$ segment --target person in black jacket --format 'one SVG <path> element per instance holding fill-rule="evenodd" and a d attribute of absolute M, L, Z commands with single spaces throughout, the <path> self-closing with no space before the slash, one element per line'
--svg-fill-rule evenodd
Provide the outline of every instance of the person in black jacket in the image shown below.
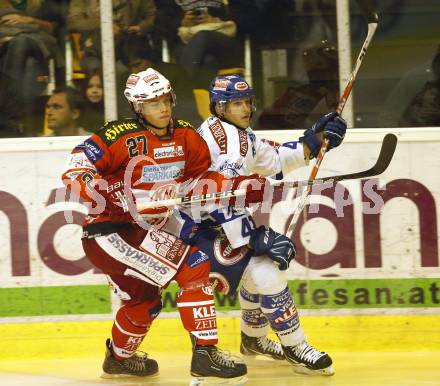
<path fill-rule="evenodd" d="M 425 83 L 423 87 L 413 98 L 404 111 L 399 122 L 399 127 L 415 127 L 436 126 L 440 126 L 440 44 L 431 65 L 431 70 L 433 75 L 433 79 Z"/>
<path fill-rule="evenodd" d="M 35 97 L 44 91 L 44 85 L 36 83 L 41 71 L 47 72 L 49 59 L 54 59 L 55 66 L 61 68 L 63 64 L 63 55 L 59 43 L 62 39 L 58 39 L 62 29 L 67 11 L 67 1 L 41 0 L 30 0 L 26 2 L 8 1 L 0 1 L 0 80 L 1 84 L 0 99 L 3 108 L 0 119 L 0 132 L 5 130 L 16 135 L 23 135 L 24 117 L 32 115 Z"/>

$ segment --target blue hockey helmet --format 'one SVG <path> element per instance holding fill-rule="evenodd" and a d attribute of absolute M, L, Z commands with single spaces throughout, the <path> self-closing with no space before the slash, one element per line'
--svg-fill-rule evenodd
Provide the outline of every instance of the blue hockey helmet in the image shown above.
<path fill-rule="evenodd" d="M 210 111 L 216 116 L 215 105 L 218 104 L 224 109 L 226 102 L 237 99 L 250 98 L 253 106 L 253 98 L 254 94 L 253 90 L 243 77 L 237 74 L 232 75 L 222 76 L 216 76 L 211 82 L 209 91 L 210 103 Z"/>

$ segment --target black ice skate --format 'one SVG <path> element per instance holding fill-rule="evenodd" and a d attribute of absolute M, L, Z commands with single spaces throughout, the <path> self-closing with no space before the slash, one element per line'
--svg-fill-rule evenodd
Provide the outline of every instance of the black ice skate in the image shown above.
<path fill-rule="evenodd" d="M 272 364 L 275 361 L 279 363 L 286 363 L 285 358 L 281 344 L 265 336 L 261 337 L 251 337 L 241 332 L 241 340 L 240 351 L 243 355 L 246 363 L 250 365 L 263 364 L 268 363 L 268 359 Z"/>
<path fill-rule="evenodd" d="M 190 386 L 215 385 L 244 385 L 247 381 L 247 369 L 245 364 L 238 359 L 240 358 L 233 359 L 230 354 L 221 351 L 215 346 L 204 346 L 196 345 L 193 350 L 193 354 L 191 364 L 191 374 L 193 377 Z"/>
<path fill-rule="evenodd" d="M 107 338 L 106 345 L 106 352 L 104 361 L 102 367 L 104 372 L 101 377 L 104 378 L 125 377 L 136 376 L 140 377 L 151 376 L 158 374 L 158 365 L 156 361 L 152 359 L 149 359 L 146 353 L 138 351 L 131 357 L 119 361 L 114 358 L 111 346 L 111 340 Z"/>
<path fill-rule="evenodd" d="M 295 368 L 295 372 L 305 374 L 329 375 L 333 375 L 334 371 L 332 367 L 332 361 L 329 355 L 314 348 L 305 341 L 296 346 L 282 346 L 287 361 L 293 364 Z"/>

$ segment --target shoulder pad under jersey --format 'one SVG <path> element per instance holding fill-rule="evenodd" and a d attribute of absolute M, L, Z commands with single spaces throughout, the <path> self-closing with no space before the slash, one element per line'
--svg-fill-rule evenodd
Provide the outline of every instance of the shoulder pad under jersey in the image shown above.
<path fill-rule="evenodd" d="M 189 122 L 184 120 L 179 119 L 175 119 L 174 122 L 174 127 L 177 128 L 189 128 L 195 130 L 194 126 Z"/>
<path fill-rule="evenodd" d="M 122 119 L 108 122 L 100 129 L 96 133 L 105 143 L 108 146 L 115 142 L 120 138 L 125 135 L 131 133 L 145 130 L 136 119 Z"/>

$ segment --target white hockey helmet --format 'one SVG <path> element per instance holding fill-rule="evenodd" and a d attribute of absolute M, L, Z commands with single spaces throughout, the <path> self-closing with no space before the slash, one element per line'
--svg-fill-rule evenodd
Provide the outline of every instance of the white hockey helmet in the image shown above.
<path fill-rule="evenodd" d="M 147 101 L 167 94 L 171 94 L 172 104 L 174 107 L 176 100 L 176 98 L 170 83 L 169 80 L 157 71 L 152 68 L 147 68 L 146 70 L 135 74 L 132 74 L 128 77 L 124 94 L 127 99 L 133 106 L 136 113 L 142 113 L 142 103 Z"/>

